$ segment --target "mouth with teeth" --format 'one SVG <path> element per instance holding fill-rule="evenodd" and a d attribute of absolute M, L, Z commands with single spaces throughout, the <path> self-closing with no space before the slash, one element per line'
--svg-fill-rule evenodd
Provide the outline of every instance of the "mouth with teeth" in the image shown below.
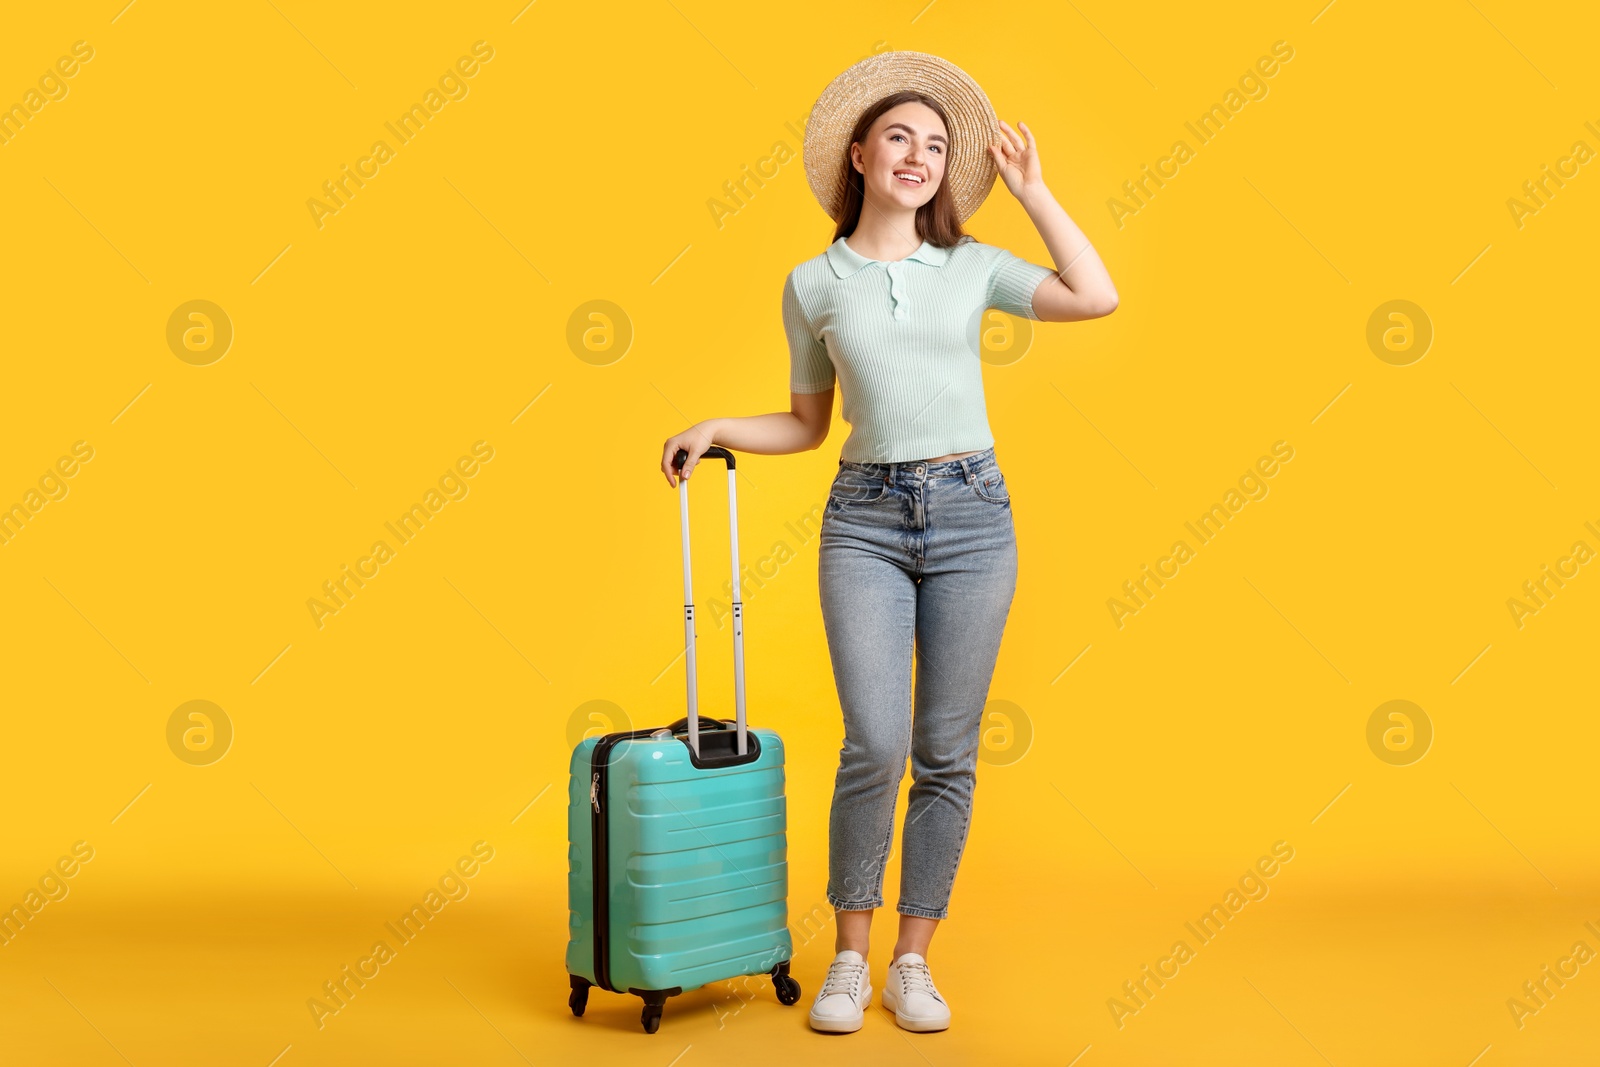
<path fill-rule="evenodd" d="M 920 174 L 910 171 L 896 171 L 892 173 L 896 180 L 913 187 L 920 186 L 924 180 Z"/>

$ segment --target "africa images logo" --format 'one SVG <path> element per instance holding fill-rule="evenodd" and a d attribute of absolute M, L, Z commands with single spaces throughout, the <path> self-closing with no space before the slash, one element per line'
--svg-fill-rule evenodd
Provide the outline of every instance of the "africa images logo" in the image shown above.
<path fill-rule="evenodd" d="M 408 144 L 419 135 L 428 123 L 451 102 L 464 100 L 471 90 L 466 80 L 474 77 L 495 55 L 494 49 L 484 40 L 473 43 L 471 56 L 463 55 L 437 79 L 437 88 L 429 86 L 420 102 L 415 102 L 393 122 L 385 122 L 385 127 L 401 147 Z M 306 205 L 317 230 L 324 229 L 326 217 L 338 214 L 368 182 L 379 175 L 382 167 L 397 156 L 397 148 L 380 138 L 372 144 L 369 154 L 359 157 L 353 170 L 349 164 L 344 164 L 340 175 L 323 183 L 322 189 L 325 199 L 308 198 Z"/>

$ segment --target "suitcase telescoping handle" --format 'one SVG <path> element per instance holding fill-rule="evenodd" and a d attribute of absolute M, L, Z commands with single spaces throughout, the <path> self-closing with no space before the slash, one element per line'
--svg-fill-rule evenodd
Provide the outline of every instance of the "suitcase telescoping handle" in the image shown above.
<path fill-rule="evenodd" d="M 728 449 L 713 445 L 704 452 L 702 458 L 722 459 L 726 461 L 732 567 L 732 604 L 737 742 L 737 755 L 747 755 L 747 737 L 741 601 L 737 519 L 735 457 Z M 689 508 L 687 496 L 687 479 L 679 478 L 682 542 L 685 634 L 687 662 L 687 716 L 690 746 L 697 758 L 700 754 L 697 691 L 696 632 L 694 617 L 691 565 Z M 687 451 L 680 448 L 674 458 L 674 467 L 680 472 L 688 457 Z"/>

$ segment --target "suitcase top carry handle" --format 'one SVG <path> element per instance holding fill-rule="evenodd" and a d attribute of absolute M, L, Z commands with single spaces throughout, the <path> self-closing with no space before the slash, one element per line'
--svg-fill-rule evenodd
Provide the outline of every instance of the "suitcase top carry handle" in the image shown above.
<path fill-rule="evenodd" d="M 735 749 L 738 739 L 736 724 L 733 720 L 719 720 L 699 715 L 698 737 L 701 748 L 689 752 L 691 763 L 698 768 L 714 768 L 740 765 L 761 759 L 761 741 L 759 733 L 747 732 L 747 753 L 739 754 Z M 685 718 L 650 734 L 651 740 L 670 740 L 688 730 L 689 719 Z"/>
<path fill-rule="evenodd" d="M 723 460 L 727 463 L 732 584 L 732 608 L 734 651 L 734 677 L 736 712 L 736 753 L 739 758 L 748 755 L 742 624 L 742 602 L 740 598 L 740 573 L 738 545 L 735 457 L 729 449 L 713 445 L 702 456 Z M 687 478 L 679 478 L 682 541 L 687 690 L 687 721 L 690 748 L 696 757 L 700 757 L 696 647 L 691 566 L 689 508 L 687 494 Z M 679 448 L 674 457 L 673 466 L 681 471 L 688 458 L 687 450 Z"/>
<path fill-rule="evenodd" d="M 707 727 L 720 730 L 725 726 L 726 720 L 719 720 L 699 714 L 698 721 L 702 728 Z M 669 733 L 675 734 L 681 731 L 687 730 L 690 720 L 686 717 L 678 720 L 664 729 Z"/>

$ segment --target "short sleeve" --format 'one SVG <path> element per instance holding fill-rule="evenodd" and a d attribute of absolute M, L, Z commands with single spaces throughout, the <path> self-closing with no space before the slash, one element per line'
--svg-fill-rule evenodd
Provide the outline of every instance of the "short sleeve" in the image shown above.
<path fill-rule="evenodd" d="M 796 393 L 820 393 L 832 388 L 835 382 L 835 370 L 824 342 L 814 334 L 800 303 L 793 271 L 784 284 L 782 300 L 782 315 L 791 358 L 790 391 Z"/>
<path fill-rule="evenodd" d="M 1032 298 L 1035 291 L 1044 280 L 1055 275 L 1054 269 L 1034 264 L 1015 255 L 1008 250 L 999 248 L 990 266 L 985 307 L 997 308 L 1008 313 L 1035 320 L 1039 319 L 1032 306 Z"/>

